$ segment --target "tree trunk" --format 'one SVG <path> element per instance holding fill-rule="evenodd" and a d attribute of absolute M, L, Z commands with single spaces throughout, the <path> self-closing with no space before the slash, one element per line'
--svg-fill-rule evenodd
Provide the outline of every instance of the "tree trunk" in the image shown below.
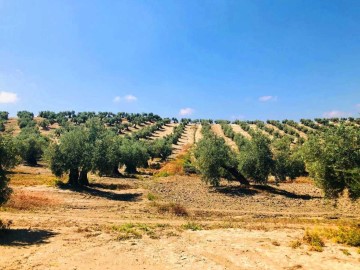
<path fill-rule="evenodd" d="M 82 169 L 84 170 L 81 170 L 79 177 L 79 181 L 80 185 L 89 186 L 89 181 L 87 176 L 88 172 L 89 171 Z"/>
<path fill-rule="evenodd" d="M 122 175 L 119 171 L 117 166 L 116 165 L 113 169 L 113 171 L 111 175 L 111 176 L 116 177 L 121 177 Z"/>
<path fill-rule="evenodd" d="M 37 165 L 37 161 L 35 156 L 30 156 L 26 161 L 27 164 L 31 166 L 35 166 Z"/>
<path fill-rule="evenodd" d="M 133 164 L 129 165 L 131 164 L 126 164 L 126 168 L 125 171 L 130 174 L 133 174 L 137 172 L 136 170 L 136 166 L 132 165 Z"/>
<path fill-rule="evenodd" d="M 70 185 L 75 187 L 79 185 L 78 180 L 79 176 L 79 172 L 78 168 L 74 168 L 76 169 L 70 169 L 69 177 L 69 181 L 68 182 Z"/>
<path fill-rule="evenodd" d="M 240 183 L 240 184 L 248 186 L 250 185 L 249 181 L 235 168 L 231 167 L 224 167 L 224 169 L 225 169 L 231 174 L 235 177 L 235 179 L 239 181 Z"/>

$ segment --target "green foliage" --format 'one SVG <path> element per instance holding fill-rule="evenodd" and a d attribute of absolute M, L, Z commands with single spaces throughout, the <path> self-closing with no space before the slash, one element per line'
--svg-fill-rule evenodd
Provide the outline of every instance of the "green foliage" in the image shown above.
<path fill-rule="evenodd" d="M 162 160 L 166 160 L 172 153 L 172 146 L 170 141 L 165 139 L 155 139 L 154 141 L 150 141 L 147 145 L 148 152 L 151 158 L 161 158 Z"/>
<path fill-rule="evenodd" d="M 20 111 L 17 113 L 18 119 L 18 124 L 21 129 L 27 127 L 34 127 L 36 126 L 36 122 L 33 120 L 34 116 L 34 114 L 30 112 L 26 111 Z"/>
<path fill-rule="evenodd" d="M 182 225 L 182 228 L 186 230 L 197 231 L 201 230 L 203 229 L 202 225 L 194 222 L 189 222 L 187 223 Z"/>
<path fill-rule="evenodd" d="M 244 145 L 240 150 L 239 157 L 239 171 L 248 178 L 258 183 L 266 183 L 269 175 L 271 171 L 273 165 L 272 154 L 270 148 L 270 143 L 269 139 L 259 133 L 254 133 L 252 140 L 247 141 Z"/>
<path fill-rule="evenodd" d="M 273 141 L 272 145 L 273 159 L 273 164 L 272 173 L 275 177 L 276 181 L 285 181 L 288 176 L 292 180 L 299 176 L 303 175 L 305 172 L 305 165 L 300 154 L 299 155 L 298 147 L 296 146 L 291 147 L 291 138 L 286 136 L 284 137 Z"/>
<path fill-rule="evenodd" d="M 360 132 L 359 128 L 349 126 L 341 125 L 337 127 L 331 127 L 316 136 L 311 136 L 307 142 L 303 145 L 303 154 L 307 170 L 314 179 L 318 186 L 324 190 L 326 197 L 335 197 L 347 187 L 353 197 L 360 197 L 359 187 L 360 179 L 359 175 L 360 161 Z"/>
<path fill-rule="evenodd" d="M 122 165 L 120 159 L 120 147 L 122 139 L 112 132 L 106 131 L 95 141 L 94 150 L 92 156 L 92 169 L 94 172 L 98 172 L 100 176 L 107 175 L 111 175 L 115 176 L 119 175 L 118 167 Z"/>
<path fill-rule="evenodd" d="M 217 136 L 211 133 L 206 133 L 207 128 L 206 125 L 203 127 L 204 135 L 203 139 L 199 141 L 194 150 L 194 154 L 197 161 L 197 166 L 201 174 L 204 181 L 214 186 L 219 186 L 220 182 L 220 178 L 224 173 L 224 167 L 229 167 L 234 165 L 235 161 L 234 155 L 229 147 L 225 143 L 224 139 Z"/>
<path fill-rule="evenodd" d="M 146 148 L 144 144 L 140 141 L 129 138 L 124 138 L 119 148 L 120 150 L 121 159 L 121 163 L 125 164 L 127 173 L 136 173 L 138 167 L 147 167 L 148 165 L 148 160 L 150 157 Z"/>
<path fill-rule="evenodd" d="M 16 141 L 19 151 L 20 155 L 25 162 L 30 165 L 37 165 L 37 161 L 41 158 L 45 148 L 48 144 L 48 138 L 41 135 L 37 128 L 26 127 L 21 130 L 20 134 L 16 137 Z"/>
<path fill-rule="evenodd" d="M 12 190 L 8 186 L 7 170 L 13 168 L 18 162 L 18 158 L 16 145 L 13 138 L 9 136 L 4 135 L 0 135 L 0 205 L 4 204 L 9 198 L 11 194 Z"/>
<path fill-rule="evenodd" d="M 89 146 L 87 143 L 88 137 L 86 133 L 84 128 L 79 127 L 71 130 L 63 134 L 60 138 L 59 144 L 52 144 L 47 154 L 50 166 L 50 168 L 55 175 L 59 177 L 64 174 L 69 172 L 69 184 L 74 185 L 79 185 L 79 171 L 84 167 L 88 168 L 90 162 L 90 151 Z"/>
<path fill-rule="evenodd" d="M 50 124 L 50 121 L 47 119 L 43 119 L 43 120 L 39 122 L 39 126 L 43 129 L 45 130 L 49 128 Z"/>
<path fill-rule="evenodd" d="M 4 132 L 6 128 L 5 127 L 4 121 L 2 120 L 0 120 L 0 132 Z"/>
<path fill-rule="evenodd" d="M 9 113 L 5 111 L 0 111 L 0 120 L 7 121 L 8 119 L 8 117 Z"/>

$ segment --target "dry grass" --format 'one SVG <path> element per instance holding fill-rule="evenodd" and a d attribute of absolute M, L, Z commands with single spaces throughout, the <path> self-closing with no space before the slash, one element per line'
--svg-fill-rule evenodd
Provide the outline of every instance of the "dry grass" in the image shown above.
<path fill-rule="evenodd" d="M 184 166 L 185 161 L 188 159 L 189 155 L 189 151 L 191 147 L 191 145 L 185 145 L 175 159 L 168 162 L 154 175 L 157 177 L 165 177 L 173 175 L 185 175 Z"/>
<path fill-rule="evenodd" d="M 297 177 L 294 181 L 294 182 L 299 183 L 304 183 L 313 184 L 314 182 L 310 177 L 306 177 L 302 176 L 301 177 Z"/>
<path fill-rule="evenodd" d="M 9 201 L 5 204 L 5 207 L 20 210 L 30 210 L 40 208 L 45 208 L 54 206 L 60 204 L 59 200 L 56 199 L 52 197 L 47 196 L 45 192 L 35 191 L 31 192 L 27 191 L 16 191 L 11 197 Z"/>
<path fill-rule="evenodd" d="M 6 230 L 9 230 L 11 225 L 12 225 L 12 221 L 10 220 L 5 221 L 0 219 L 0 233 Z"/>
<path fill-rule="evenodd" d="M 163 231 L 168 227 L 170 227 L 166 224 L 155 224 L 133 223 L 124 223 L 126 224 L 118 225 L 112 225 L 110 229 L 117 234 L 116 239 L 120 241 L 124 240 L 135 239 L 140 239 L 145 235 L 153 239 L 159 239 Z"/>
<path fill-rule="evenodd" d="M 186 208 L 180 204 L 178 203 L 153 203 L 153 207 L 154 205 L 157 209 L 159 213 L 163 214 L 165 213 L 169 213 L 178 216 L 189 216 L 189 214 Z"/>
<path fill-rule="evenodd" d="M 10 185 L 17 186 L 33 186 L 40 185 L 55 186 L 55 184 L 57 180 L 55 176 L 51 174 L 50 170 L 46 168 L 42 167 L 32 167 L 21 165 L 15 168 L 9 176 L 10 178 Z"/>

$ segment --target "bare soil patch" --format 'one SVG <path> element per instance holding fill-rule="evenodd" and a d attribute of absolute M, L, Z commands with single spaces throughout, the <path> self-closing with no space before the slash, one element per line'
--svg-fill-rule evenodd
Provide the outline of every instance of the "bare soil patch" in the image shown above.
<path fill-rule="evenodd" d="M 360 222 L 359 203 L 353 203 L 344 198 L 335 204 L 324 200 L 320 191 L 312 185 L 303 180 L 299 183 L 287 183 L 269 187 L 253 186 L 248 189 L 243 189 L 236 183 L 223 182 L 220 188 L 212 188 L 204 184 L 198 177 L 178 176 L 159 178 L 113 178 L 90 176 L 91 185 L 87 188 L 77 190 L 46 185 L 41 179 L 31 181 L 25 177 L 22 185 L 20 176 L 13 174 L 10 184 L 14 190 L 13 203 L 0 209 L 0 220 L 13 220 L 12 228 L 0 235 L 0 269 L 316 269 L 357 269 L 360 265 L 360 255 L 355 248 L 326 241 L 322 252 L 311 251 L 305 243 L 293 249 L 292 242 L 302 238 L 307 227 L 322 226 L 337 226 L 341 224 L 356 224 Z M 24 175 L 51 174 L 45 167 L 31 168 L 23 166 L 15 169 Z M 28 201 L 31 207 L 20 207 Z"/>

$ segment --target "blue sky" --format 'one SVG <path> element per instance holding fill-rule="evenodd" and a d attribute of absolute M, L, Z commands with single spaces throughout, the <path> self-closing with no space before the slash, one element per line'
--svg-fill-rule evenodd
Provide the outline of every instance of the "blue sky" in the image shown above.
<path fill-rule="evenodd" d="M 8 110 L 13 116 L 18 110 L 27 109 L 36 113 L 41 110 L 50 110 L 154 112 L 164 116 L 225 119 L 293 119 L 329 116 L 359 116 L 360 106 L 360 1 L 266 0 L 205 1 L 166 0 L 146 1 L 80 1 L 0 0 L 0 110 Z"/>

